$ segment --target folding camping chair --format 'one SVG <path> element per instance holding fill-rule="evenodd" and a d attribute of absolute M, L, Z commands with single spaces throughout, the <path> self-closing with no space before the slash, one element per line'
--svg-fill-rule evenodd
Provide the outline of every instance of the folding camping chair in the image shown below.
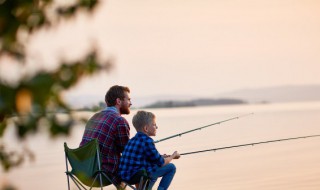
<path fill-rule="evenodd" d="M 71 178 L 79 190 L 87 190 L 87 186 L 90 190 L 94 187 L 100 187 L 102 190 L 104 186 L 113 185 L 114 187 L 118 187 L 114 184 L 113 184 L 109 176 L 105 172 L 101 170 L 101 167 L 99 145 L 97 139 L 94 139 L 86 144 L 78 148 L 74 149 L 70 149 L 67 145 L 67 143 L 64 143 L 65 154 L 66 166 L 66 172 L 68 184 L 68 190 L 70 190 L 70 185 L 69 178 Z M 140 178 L 139 185 L 139 190 L 145 190 L 147 185 L 148 180 L 147 177 L 146 172 L 141 172 L 139 178 Z M 127 182 L 126 185 L 134 190 L 138 190 Z M 73 170 L 69 171 L 68 161 L 72 169 Z M 136 183 L 138 181 L 135 179 L 132 184 Z"/>

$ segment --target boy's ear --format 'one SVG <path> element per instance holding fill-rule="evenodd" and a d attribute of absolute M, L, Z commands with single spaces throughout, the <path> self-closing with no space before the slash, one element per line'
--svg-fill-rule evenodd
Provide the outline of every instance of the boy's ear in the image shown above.
<path fill-rule="evenodd" d="M 146 124 L 143 128 L 143 129 L 146 133 L 148 130 L 148 128 Z"/>

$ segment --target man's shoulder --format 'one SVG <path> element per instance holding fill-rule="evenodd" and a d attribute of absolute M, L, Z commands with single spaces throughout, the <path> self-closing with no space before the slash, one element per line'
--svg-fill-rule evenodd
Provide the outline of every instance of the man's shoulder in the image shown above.
<path fill-rule="evenodd" d="M 96 113 L 91 117 L 94 118 L 101 118 L 113 120 L 124 121 L 128 122 L 127 121 L 124 117 L 117 113 L 113 111 L 109 110 L 103 110 L 101 111 L 100 111 Z"/>
<path fill-rule="evenodd" d="M 107 113 L 103 111 L 102 111 L 95 113 L 88 121 L 86 124 L 86 128 L 97 128 L 97 126 L 107 125 L 111 127 L 112 128 L 115 128 L 115 126 L 122 126 L 129 127 L 129 124 L 126 119 L 121 116 L 117 115 L 115 115 L 112 113 Z M 112 127 L 110 126 L 114 126 Z"/>

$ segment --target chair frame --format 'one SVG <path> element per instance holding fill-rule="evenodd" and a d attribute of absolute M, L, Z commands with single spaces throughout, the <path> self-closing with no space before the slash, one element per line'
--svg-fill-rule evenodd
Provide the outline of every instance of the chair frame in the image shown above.
<path fill-rule="evenodd" d="M 93 186 L 96 181 L 99 180 L 101 190 L 103 190 L 104 185 L 103 184 L 103 178 L 101 177 L 105 177 L 110 183 L 118 189 L 117 185 L 115 185 L 105 172 L 101 170 L 101 165 L 100 156 L 99 147 L 96 147 L 97 160 L 96 160 L 98 164 L 98 171 L 96 171 L 96 174 L 91 185 L 90 185 L 88 189 L 70 170 L 69 172 L 69 166 L 67 166 L 71 163 L 69 162 L 68 158 L 66 149 L 65 151 L 65 155 L 66 171 L 68 187 L 68 190 L 70 190 L 70 177 L 79 190 L 90 190 L 95 187 L 93 187 Z M 147 189 L 148 179 L 146 180 L 143 179 L 143 176 L 141 176 L 138 189 L 136 188 L 130 184 L 126 182 L 123 183 L 125 183 L 125 187 L 123 188 L 124 190 L 127 186 L 134 190 L 145 190 Z M 64 144 L 65 146 L 66 147 L 70 149 L 67 145 L 66 141 Z M 73 149 L 71 150 L 75 150 L 77 149 Z"/>
<path fill-rule="evenodd" d="M 66 167 L 66 171 L 68 186 L 68 190 L 70 190 L 70 177 L 72 180 L 78 188 L 80 190 L 91 190 L 93 187 L 94 183 L 98 180 L 99 180 L 101 190 L 103 190 L 103 186 L 102 177 L 105 177 L 110 183 L 116 187 L 117 187 L 112 181 L 106 174 L 105 172 L 101 170 L 100 153 L 98 147 L 95 148 L 95 149 L 97 156 L 98 169 L 96 172 L 96 174 L 92 183 L 90 187 L 89 185 L 89 189 L 85 187 L 85 185 L 75 176 L 69 171 L 69 167 L 70 161 L 68 165 L 68 158 L 66 149 L 65 151 L 65 157 Z M 68 147 L 66 141 L 65 143 L 65 147 Z M 73 150 L 75 150 L 74 148 Z"/>

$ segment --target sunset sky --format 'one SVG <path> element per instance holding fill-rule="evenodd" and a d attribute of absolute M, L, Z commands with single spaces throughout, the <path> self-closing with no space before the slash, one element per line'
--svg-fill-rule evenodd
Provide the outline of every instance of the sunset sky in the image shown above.
<path fill-rule="evenodd" d="M 54 64 L 59 56 L 71 57 L 79 57 L 89 48 L 95 45 L 99 48 L 102 58 L 112 58 L 115 64 L 113 70 L 83 81 L 68 94 L 75 95 L 104 95 L 107 89 L 112 85 L 117 84 L 129 86 L 132 92 L 132 96 L 167 95 L 185 95 L 208 96 L 244 88 L 254 88 L 287 85 L 320 84 L 320 1 L 316 0 L 206 0 L 199 1 L 193 0 L 136 0 L 109 0 L 103 1 L 94 14 L 90 17 L 83 15 L 78 16 L 75 21 L 62 23 L 57 29 L 37 34 L 30 43 L 30 54 L 37 54 L 48 63 Z"/>

